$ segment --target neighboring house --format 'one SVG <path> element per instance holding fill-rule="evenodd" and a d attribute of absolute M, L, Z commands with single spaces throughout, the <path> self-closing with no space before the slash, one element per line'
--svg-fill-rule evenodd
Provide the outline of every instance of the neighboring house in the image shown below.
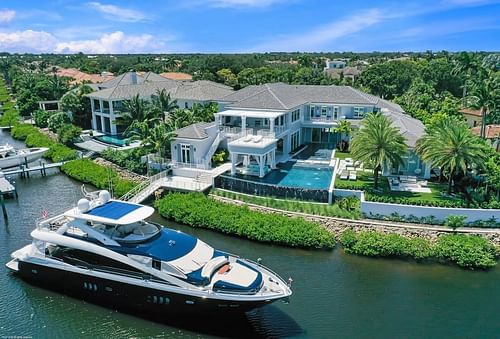
<path fill-rule="evenodd" d="M 168 78 L 166 79 L 185 81 L 191 81 L 193 80 L 193 76 L 189 74 L 180 72 L 166 72 L 159 74 L 163 77 Z"/>
<path fill-rule="evenodd" d="M 497 151 L 500 151 L 500 124 L 496 124 L 491 125 L 486 125 L 485 128 L 485 138 L 486 140 L 491 146 L 493 148 Z M 475 135 L 480 136 L 481 130 L 481 126 L 477 126 L 477 127 L 472 128 L 472 131 Z"/>
<path fill-rule="evenodd" d="M 462 113 L 469 127 L 473 127 L 480 126 L 481 124 L 482 118 L 481 111 L 467 108 L 463 108 L 458 112 Z"/>
<path fill-rule="evenodd" d="M 361 71 L 356 67 L 347 67 L 343 68 L 337 68 L 325 69 L 325 73 L 329 76 L 333 78 L 340 79 L 341 75 L 345 78 L 349 78 L 353 83 L 361 73 Z"/>
<path fill-rule="evenodd" d="M 328 69 L 341 69 L 345 68 L 347 64 L 346 61 L 342 60 L 331 60 L 327 59 L 326 61 L 326 65 L 325 70 Z"/>
<path fill-rule="evenodd" d="M 191 108 L 194 103 L 202 103 L 219 102 L 224 97 L 233 92 L 233 89 L 227 86 L 206 80 L 190 82 L 182 81 L 170 80 L 152 72 L 148 72 L 140 75 L 135 72 L 128 72 L 103 83 L 92 86 L 96 91 L 87 95 L 90 99 L 92 112 L 92 128 L 97 131 L 112 135 L 121 134 L 124 130 L 126 126 L 117 125 L 116 121 L 120 119 L 120 113 L 123 108 L 123 102 L 132 98 L 138 94 L 140 98 L 148 100 L 160 90 L 166 90 L 171 96 L 172 100 L 177 100 L 177 105 L 181 108 Z"/>
<path fill-rule="evenodd" d="M 257 174 L 262 178 L 268 170 L 274 168 L 277 163 L 287 161 L 294 152 L 306 144 L 321 144 L 333 149 L 339 142 L 342 135 L 333 131 L 343 119 L 350 121 L 353 128 L 358 128 L 362 118 L 367 114 L 373 112 L 382 112 L 400 129 L 406 139 L 409 151 L 404 164 L 398 168 L 385 169 L 383 173 L 407 174 L 430 177 L 430 169 L 414 153 L 415 141 L 424 134 L 424 127 L 421 122 L 405 114 L 399 105 L 362 92 L 349 86 L 288 85 L 283 83 L 275 83 L 256 86 L 249 86 L 226 96 L 219 101 L 220 111 L 215 114 L 215 122 L 213 126 L 202 126 L 205 134 L 199 134 L 207 144 L 204 149 L 199 148 L 192 138 L 176 137 L 172 143 L 172 161 L 179 165 L 194 166 L 200 168 L 210 168 L 211 158 L 218 148 L 228 149 L 231 158 L 232 173 L 236 173 L 238 164 L 257 169 Z M 179 151 L 180 143 L 185 153 Z M 178 131 L 182 137 L 185 130 Z"/>
<path fill-rule="evenodd" d="M 73 68 L 58 68 L 56 74 L 57 76 L 62 77 L 68 77 L 74 79 L 69 82 L 72 84 L 91 83 L 95 84 L 96 83 L 101 83 L 105 81 L 109 80 L 113 78 L 113 74 L 107 72 L 103 72 L 100 74 L 89 74 L 78 70 Z"/>

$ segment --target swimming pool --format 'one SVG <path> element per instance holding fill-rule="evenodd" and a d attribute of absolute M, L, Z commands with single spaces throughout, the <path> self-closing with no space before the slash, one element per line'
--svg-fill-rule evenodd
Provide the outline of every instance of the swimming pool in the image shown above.
<path fill-rule="evenodd" d="M 287 187 L 303 188 L 312 189 L 328 189 L 332 180 L 333 170 L 328 167 L 322 167 L 315 165 L 298 163 L 291 161 L 279 165 L 278 169 L 272 171 L 263 178 L 258 178 L 254 176 L 237 176 L 247 180 Z"/>
<path fill-rule="evenodd" d="M 130 143 L 128 139 L 121 136 L 115 136 L 103 135 L 101 136 L 95 137 L 95 139 L 105 143 L 110 144 L 117 146 L 124 146 Z"/>

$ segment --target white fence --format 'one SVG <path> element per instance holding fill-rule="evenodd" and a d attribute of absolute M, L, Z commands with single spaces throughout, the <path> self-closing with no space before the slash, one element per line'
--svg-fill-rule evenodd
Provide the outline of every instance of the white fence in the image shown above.
<path fill-rule="evenodd" d="M 452 215 L 462 215 L 467 217 L 466 222 L 471 222 L 481 220 L 487 220 L 493 218 L 500 220 L 500 209 L 480 209 L 458 208 L 449 208 L 425 206 L 418 206 L 365 201 L 362 198 L 361 203 L 361 212 L 365 214 L 368 218 L 370 215 L 382 215 L 389 216 L 392 214 L 396 213 L 401 216 L 408 216 L 412 215 L 420 218 L 433 216 L 438 220 L 446 220 L 447 216 Z"/>

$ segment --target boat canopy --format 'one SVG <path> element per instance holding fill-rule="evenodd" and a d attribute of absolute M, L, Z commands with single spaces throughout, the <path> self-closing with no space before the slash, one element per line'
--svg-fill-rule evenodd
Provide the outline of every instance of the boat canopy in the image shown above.
<path fill-rule="evenodd" d="M 106 224 L 119 225 L 131 224 L 146 219 L 154 213 L 154 209 L 152 207 L 121 201 L 111 200 L 103 204 L 98 205 L 86 211 L 83 211 L 77 207 L 67 211 L 63 214 L 68 217 L 85 220 Z"/>

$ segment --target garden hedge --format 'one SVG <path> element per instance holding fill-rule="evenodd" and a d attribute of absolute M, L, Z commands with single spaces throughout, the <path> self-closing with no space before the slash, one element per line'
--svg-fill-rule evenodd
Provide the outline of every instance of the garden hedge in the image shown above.
<path fill-rule="evenodd" d="M 292 218 L 280 215 L 263 213 L 251 210 L 244 206 L 228 205 L 209 198 L 200 193 L 171 193 L 156 202 L 155 206 L 161 215 L 172 220 L 195 227 L 205 228 L 219 231 L 223 233 L 235 235 L 253 240 L 297 247 L 318 248 L 333 248 L 335 244 L 334 236 L 317 223 L 307 221 L 301 218 Z"/>

